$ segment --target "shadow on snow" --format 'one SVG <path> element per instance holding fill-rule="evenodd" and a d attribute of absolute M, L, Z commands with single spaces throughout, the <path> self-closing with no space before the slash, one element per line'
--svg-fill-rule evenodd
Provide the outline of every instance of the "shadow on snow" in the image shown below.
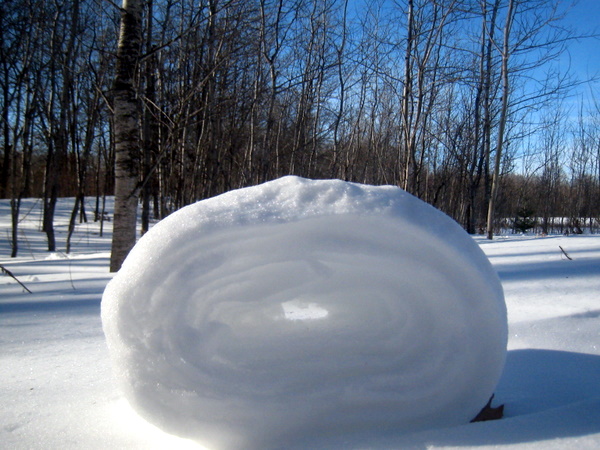
<path fill-rule="evenodd" d="M 409 436 L 401 441 L 402 448 L 421 449 L 428 448 L 432 445 L 453 446 L 510 445 L 589 435 L 600 432 L 600 356 L 571 352 L 548 350 L 526 349 L 509 351 L 504 372 L 497 389 L 494 405 L 505 403 L 505 417 L 501 420 L 475 423 L 454 428 L 427 431 Z"/>
<path fill-rule="evenodd" d="M 598 259 L 587 259 L 585 260 L 575 260 L 571 261 L 565 260 L 561 260 L 541 262 L 536 262 L 514 263 L 505 265 L 499 264 L 494 264 L 494 267 L 502 282 L 535 280 L 544 279 L 558 279 L 562 278 L 600 276 L 600 264 L 598 264 Z"/>
<path fill-rule="evenodd" d="M 99 298 L 95 297 L 96 298 L 65 300 L 50 300 L 10 302 L 0 303 L 0 314 L 19 313 L 56 314 L 58 313 L 68 315 L 99 315 L 101 302 Z"/>

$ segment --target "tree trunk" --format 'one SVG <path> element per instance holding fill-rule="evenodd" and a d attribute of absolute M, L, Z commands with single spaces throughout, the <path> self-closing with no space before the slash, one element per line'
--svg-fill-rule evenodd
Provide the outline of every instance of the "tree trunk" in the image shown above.
<path fill-rule="evenodd" d="M 139 193 L 140 133 L 138 98 L 135 87 L 135 76 L 140 56 L 142 20 L 142 0 L 123 0 L 117 58 L 116 74 L 114 86 L 115 163 L 115 205 L 111 254 L 110 271 L 114 272 L 119 270 L 125 258 L 136 242 L 136 226 L 137 206 Z"/>
<path fill-rule="evenodd" d="M 403 176 L 402 181 L 402 188 L 408 191 L 410 183 L 409 180 L 414 148 L 411 137 L 412 120 L 411 109 L 413 105 L 410 100 L 412 89 L 412 67 L 413 63 L 412 56 L 414 41 L 414 11 L 413 0 L 408 0 L 407 9 L 408 7 L 407 16 L 407 40 L 405 53 L 404 84 L 402 96 L 402 109 L 401 113 L 402 121 L 402 142 L 403 154 L 398 158 L 399 170 L 398 169 L 399 176 Z"/>
<path fill-rule="evenodd" d="M 145 234 L 149 230 L 150 222 L 150 199 L 153 193 L 153 160 L 152 155 L 158 153 L 158 123 L 152 110 L 155 106 L 156 102 L 156 78 L 154 74 L 156 65 L 156 55 L 154 54 L 147 61 L 144 69 L 145 91 L 145 100 L 146 104 L 143 110 L 142 119 L 142 141 L 143 145 L 142 154 L 142 164 L 143 184 L 141 193 L 142 197 L 141 234 Z M 153 52 L 152 44 L 153 28 L 153 0 L 147 1 L 148 13 L 146 35 L 146 53 Z"/>
<path fill-rule="evenodd" d="M 20 196 L 16 198 L 11 198 L 10 202 L 11 210 L 12 233 L 11 236 L 11 258 L 15 258 L 18 253 L 18 229 L 19 215 L 21 203 L 21 199 Z"/>
<path fill-rule="evenodd" d="M 488 207 L 487 222 L 487 239 L 493 239 L 493 229 L 495 208 L 495 204 L 499 185 L 500 169 L 505 130 L 508 112 L 509 81 L 508 66 L 509 57 L 510 53 L 509 48 L 509 40 L 514 12 L 514 0 L 509 0 L 508 8 L 504 30 L 502 53 L 502 66 L 501 70 L 502 84 L 502 104 L 501 108 L 497 139 L 497 145 L 496 149 L 494 171 L 492 179 L 492 185 Z"/>
<path fill-rule="evenodd" d="M 78 195 L 75 199 L 74 204 L 70 218 L 69 222 L 67 235 L 66 242 L 66 248 L 65 253 L 69 254 L 71 250 L 71 239 L 75 229 L 76 219 L 79 212 L 79 208 L 80 202 L 83 209 L 83 199 L 84 199 L 83 195 Z"/>

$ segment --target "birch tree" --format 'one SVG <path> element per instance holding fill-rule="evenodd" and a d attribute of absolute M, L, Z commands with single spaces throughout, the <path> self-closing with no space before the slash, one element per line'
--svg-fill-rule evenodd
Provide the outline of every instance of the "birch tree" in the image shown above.
<path fill-rule="evenodd" d="M 142 0 L 123 0 L 120 24 L 120 31 L 117 52 L 116 74 L 113 91 L 113 99 L 115 138 L 115 205 L 110 268 L 111 272 L 118 271 L 127 255 L 136 242 L 136 222 L 139 191 L 140 138 L 139 107 L 135 83 L 135 77 L 140 57 L 142 36 Z"/>

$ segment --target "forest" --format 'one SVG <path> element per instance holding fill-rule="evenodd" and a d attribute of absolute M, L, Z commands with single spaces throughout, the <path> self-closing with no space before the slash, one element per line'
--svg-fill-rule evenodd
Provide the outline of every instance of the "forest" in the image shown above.
<path fill-rule="evenodd" d="M 126 163 L 135 180 L 135 200 L 141 211 L 141 234 L 148 230 L 150 220 L 157 220 L 186 205 L 237 188 L 254 185 L 290 174 L 317 179 L 334 178 L 361 183 L 396 185 L 447 213 L 471 233 L 487 233 L 489 238 L 502 227 L 520 231 L 579 233 L 587 226 L 594 233 L 600 226 L 600 108 L 590 84 L 586 98 L 572 96 L 573 87 L 584 84 L 560 64 L 571 40 L 588 38 L 585 31 L 568 29 L 563 19 L 570 13 L 565 1 L 537 0 L 135 0 L 118 5 L 110 0 L 4 0 L 0 5 L 0 198 L 11 198 L 13 257 L 17 254 L 21 198 L 43 198 L 43 225 L 51 252 L 56 248 L 53 218 L 58 197 L 74 197 L 71 230 L 77 221 L 101 219 L 103 198 L 115 194 L 116 127 L 117 53 L 121 23 L 129 18 L 127 6 L 139 4 L 139 25 L 130 42 L 139 49 L 132 71 L 133 139 L 138 145 Z M 96 211 L 84 211 L 84 197 L 96 196 Z"/>

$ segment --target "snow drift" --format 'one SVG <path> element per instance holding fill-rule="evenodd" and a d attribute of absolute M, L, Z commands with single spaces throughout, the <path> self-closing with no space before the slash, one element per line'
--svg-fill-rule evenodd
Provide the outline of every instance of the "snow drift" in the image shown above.
<path fill-rule="evenodd" d="M 375 446 L 403 432 L 468 423 L 492 395 L 504 365 L 507 339 L 506 310 L 500 281 L 482 251 L 452 219 L 398 188 L 368 186 L 332 180 L 312 181 L 295 177 L 286 177 L 254 187 L 237 190 L 188 206 L 163 220 L 141 239 L 105 291 L 102 300 L 103 325 L 116 375 L 129 401 L 142 416 L 171 433 L 193 438 L 205 445 L 220 448 L 269 448 L 303 446 L 353 447 L 363 445 Z"/>

